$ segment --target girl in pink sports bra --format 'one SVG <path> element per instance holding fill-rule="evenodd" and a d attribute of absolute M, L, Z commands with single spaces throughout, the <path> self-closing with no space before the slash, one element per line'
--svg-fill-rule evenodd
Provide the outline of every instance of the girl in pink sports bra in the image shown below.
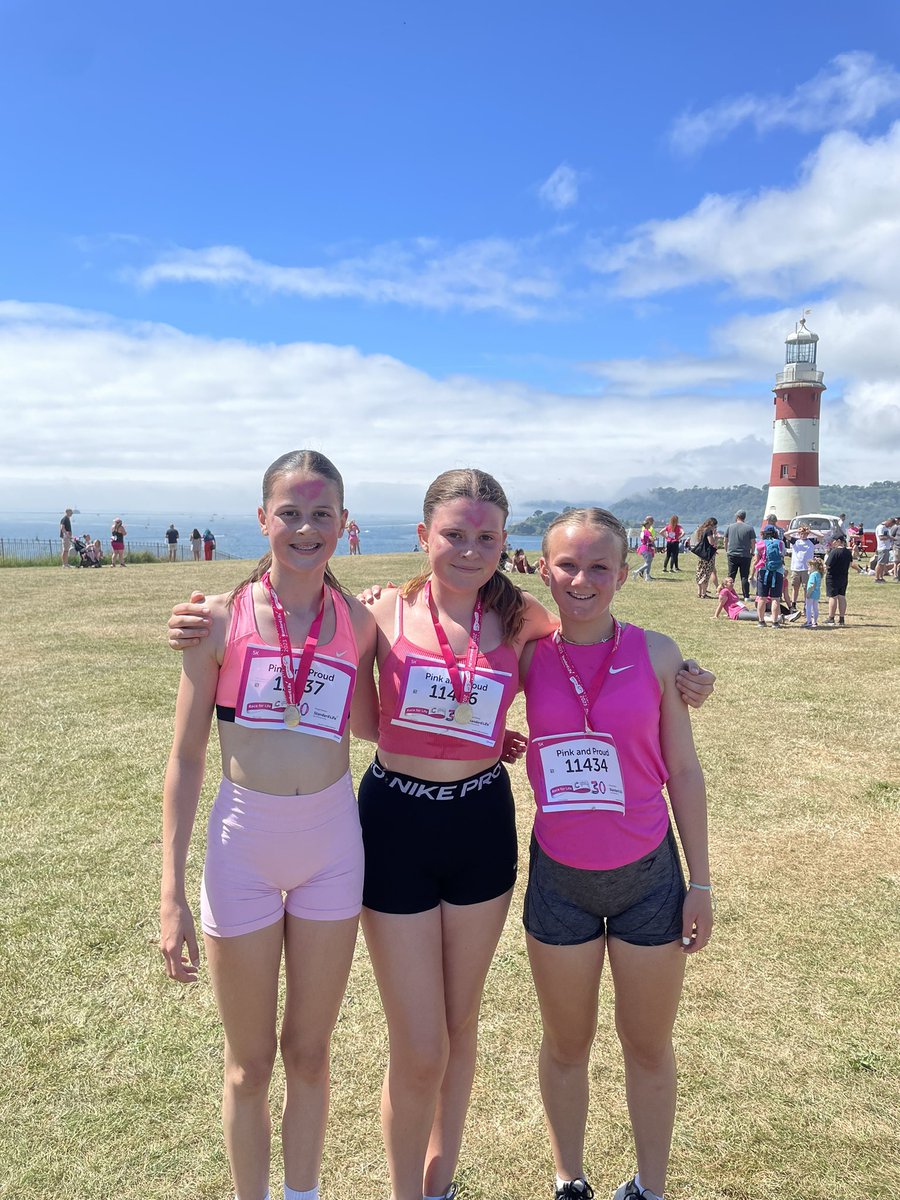
<path fill-rule="evenodd" d="M 370 613 L 341 591 L 327 566 L 346 519 L 341 478 L 331 463 L 315 451 L 298 451 L 280 457 L 265 473 L 258 517 L 271 549 L 251 575 L 230 594 L 209 598 L 210 636 L 185 653 L 176 711 L 175 734 L 164 783 L 161 948 L 170 978 L 191 983 L 199 974 L 199 950 L 185 883 L 186 860 L 200 792 L 212 715 L 217 714 L 223 778 L 209 817 L 201 903 L 207 962 L 225 1033 L 224 1127 L 235 1192 L 243 1200 L 262 1200 L 269 1195 L 269 1079 L 275 1055 L 279 962 L 284 957 L 288 995 L 280 1038 L 287 1084 L 282 1134 L 286 1200 L 316 1200 L 327 1111 L 329 1044 L 350 969 L 361 903 L 363 856 L 358 816 L 349 770 L 350 721 L 370 732 L 377 712 L 372 670 L 376 631 Z M 309 955 L 315 954 L 315 987 L 307 983 Z M 310 1062 L 323 1065 L 310 1080 Z"/>
<path fill-rule="evenodd" d="M 526 764 L 537 807 L 524 912 L 529 955 L 543 1022 L 540 1068 L 541 1093 L 556 1166 L 557 1200 L 588 1200 L 594 1193 L 584 1176 L 583 1148 L 588 1111 L 589 1060 L 596 1029 L 601 968 L 608 953 L 614 981 L 616 1025 L 624 1053 L 628 1104 L 636 1139 L 637 1173 L 616 1191 L 615 1200 L 655 1200 L 663 1195 L 675 1109 L 676 1082 L 672 1035 L 687 957 L 706 946 L 712 926 L 705 786 L 693 744 L 689 716 L 676 688 L 682 655 L 667 636 L 617 623 L 609 607 L 628 575 L 626 530 L 613 515 L 599 508 L 561 514 L 545 533 L 539 569 L 560 611 L 560 630 L 525 647 L 521 661 L 530 737 Z M 664 795 L 665 786 L 690 873 L 686 890 Z"/>

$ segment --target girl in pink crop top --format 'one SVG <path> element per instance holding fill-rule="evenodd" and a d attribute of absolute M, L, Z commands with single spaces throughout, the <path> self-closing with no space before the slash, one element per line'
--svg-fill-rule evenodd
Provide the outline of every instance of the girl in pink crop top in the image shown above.
<path fill-rule="evenodd" d="M 313 451 L 283 455 L 265 473 L 259 520 L 271 551 L 234 595 L 210 598 L 211 636 L 185 654 L 163 800 L 163 866 L 160 909 L 161 947 L 169 977 L 182 982 L 196 981 L 200 968 L 197 934 L 186 892 L 186 863 L 202 783 L 213 710 L 218 709 L 223 779 L 208 817 L 201 908 L 207 960 L 228 1046 L 224 1101 L 235 1195 L 261 1195 L 269 1170 L 268 1097 L 264 1088 L 249 1098 L 243 1081 L 267 1069 L 278 1016 L 280 962 L 284 960 L 287 982 L 284 1030 L 301 1030 L 311 1046 L 328 1047 L 353 957 L 363 885 L 363 846 L 349 768 L 347 717 L 354 688 L 374 705 L 375 628 L 369 612 L 337 591 L 327 566 L 346 519 L 341 478 L 327 459 Z M 322 1144 L 308 1130 L 324 1130 L 328 1106 L 328 1071 L 317 1084 L 295 1054 L 283 1055 L 287 1099 L 282 1130 L 287 1189 L 308 1191 L 318 1184 Z M 315 977 L 313 989 L 300 982 Z"/>
<path fill-rule="evenodd" d="M 435 759 L 470 761 L 474 758 L 499 758 L 502 752 L 506 714 L 519 688 L 518 655 L 513 646 L 502 642 L 488 653 L 479 649 L 476 665 L 474 719 L 463 727 L 448 717 L 446 708 L 436 703 L 447 691 L 449 680 L 442 654 L 412 642 L 404 632 L 404 614 L 409 608 L 407 599 L 399 594 L 396 600 L 394 638 L 379 664 L 380 713 L 378 743 L 380 753 Z M 463 665 L 465 655 L 456 655 L 458 664 Z"/>
<path fill-rule="evenodd" d="M 318 731 L 320 735 L 340 740 L 346 728 L 356 678 L 359 655 L 348 604 L 343 594 L 333 588 L 327 588 L 328 607 L 334 615 L 334 634 L 327 643 L 318 642 L 307 684 L 309 710 L 292 730 L 283 723 L 284 698 L 280 672 L 269 669 L 280 665 L 280 654 L 277 646 L 267 642 L 258 629 L 252 584 L 248 584 L 233 596 L 229 626 L 216 691 L 216 713 L 219 720 L 234 722 L 252 728 L 268 728 L 286 732 Z M 323 706 L 322 697 L 327 690 L 334 693 L 331 704 Z"/>
<path fill-rule="evenodd" d="M 482 471 L 462 470 L 442 474 L 427 490 L 419 538 L 428 560 L 427 570 L 402 590 L 383 593 L 372 608 L 379 629 L 378 656 L 381 711 L 377 757 L 358 787 L 366 860 L 363 920 L 369 950 L 384 1003 L 390 1038 L 384 1134 L 394 1196 L 443 1196 L 450 1187 L 459 1149 L 475 1065 L 478 1012 L 485 978 L 508 911 L 516 869 L 515 809 L 508 777 L 500 760 L 506 714 L 518 684 L 518 659 L 525 641 L 547 633 L 553 626 L 546 611 L 499 569 L 508 504 L 498 482 Z"/>
<path fill-rule="evenodd" d="M 605 953 L 609 954 L 616 997 L 616 1023 L 626 1061 L 629 1112 L 642 1115 L 636 1177 L 616 1190 L 616 1200 L 662 1197 L 675 1108 L 675 1077 L 671 1036 L 683 979 L 685 955 L 704 948 L 712 929 L 705 790 L 686 710 L 675 685 L 682 657 L 668 637 L 615 621 L 609 606 L 627 578 L 627 533 L 615 516 L 598 508 L 568 512 L 549 525 L 539 570 L 560 610 L 560 630 L 526 647 L 521 660 L 530 736 L 526 764 L 536 803 L 533 852 L 525 908 L 529 956 L 542 1014 L 541 1093 L 553 1139 L 559 1200 L 593 1194 L 584 1178 L 583 1142 L 588 1113 L 588 1065 L 597 1023 L 600 976 Z M 685 896 L 662 788 L 666 785 L 691 879 Z"/>

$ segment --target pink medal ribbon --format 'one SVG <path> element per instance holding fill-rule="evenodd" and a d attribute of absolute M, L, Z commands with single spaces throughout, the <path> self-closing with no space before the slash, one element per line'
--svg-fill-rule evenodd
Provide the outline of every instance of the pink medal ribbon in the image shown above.
<path fill-rule="evenodd" d="M 483 603 L 480 593 L 473 612 L 471 629 L 465 659 L 464 673 L 460 668 L 447 636 L 440 623 L 436 606 L 432 599 L 430 579 L 424 585 L 423 594 L 429 608 L 440 649 L 449 674 L 457 707 L 453 716 L 454 721 L 459 724 L 467 724 L 473 719 L 469 702 L 474 686 L 476 665 L 479 651 Z"/>
<path fill-rule="evenodd" d="M 293 654 L 284 609 L 271 584 L 269 572 L 265 572 L 260 581 L 270 601 L 277 633 L 282 666 L 283 687 L 285 699 L 284 724 L 291 728 L 298 726 L 301 718 L 299 702 L 306 685 L 317 645 L 324 615 L 326 589 L 323 584 L 322 599 L 317 616 L 313 620 L 302 651 L 298 668 L 295 673 L 293 662 Z"/>
<path fill-rule="evenodd" d="M 620 641 L 622 626 L 614 617 L 614 644 L 608 659 L 593 681 L 590 688 L 586 688 L 568 652 L 558 629 L 552 635 L 563 668 L 584 711 L 584 725 L 586 734 L 595 732 L 590 723 L 590 713 L 600 694 L 608 678 Z"/>

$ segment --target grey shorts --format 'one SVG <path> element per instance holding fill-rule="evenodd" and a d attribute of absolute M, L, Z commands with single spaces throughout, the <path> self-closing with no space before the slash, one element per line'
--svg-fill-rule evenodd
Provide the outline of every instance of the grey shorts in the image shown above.
<path fill-rule="evenodd" d="M 564 865 L 551 858 L 541 848 L 532 834 L 529 877 L 524 903 L 523 920 L 526 931 L 539 941 L 551 945 L 579 945 L 607 935 L 636 945 L 653 946 L 680 940 L 682 933 L 682 911 L 686 887 L 671 825 L 664 839 L 657 848 L 635 862 L 612 870 L 587 870 Z"/>

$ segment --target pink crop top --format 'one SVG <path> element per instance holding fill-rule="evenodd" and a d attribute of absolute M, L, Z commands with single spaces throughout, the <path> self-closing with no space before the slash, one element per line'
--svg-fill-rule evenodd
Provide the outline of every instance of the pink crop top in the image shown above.
<path fill-rule="evenodd" d="M 591 710 L 591 725 L 598 737 L 585 742 L 583 709 L 563 668 L 552 636 L 538 641 L 524 685 L 530 739 L 526 758 L 527 772 L 536 799 L 535 837 L 545 852 L 556 861 L 582 869 L 607 870 L 635 862 L 660 844 L 668 829 L 668 808 L 661 789 L 668 778 L 659 738 L 660 687 L 648 654 L 645 631 L 632 625 L 624 625 L 613 668 Z M 566 643 L 565 648 L 587 689 L 612 652 L 613 642 L 589 646 Z"/>
<path fill-rule="evenodd" d="M 233 601 L 223 661 L 220 667 L 216 695 L 216 713 L 219 720 L 257 728 L 279 729 L 295 732 L 283 725 L 284 694 L 281 684 L 281 659 L 278 647 L 264 640 L 256 623 L 252 584 L 241 590 Z M 302 718 L 297 730 L 339 740 L 345 730 L 358 664 L 358 650 L 347 602 L 339 592 L 329 588 L 335 619 L 335 631 L 331 641 L 317 646 L 301 706 Z M 294 648 L 295 664 L 303 645 Z"/>
<path fill-rule="evenodd" d="M 518 690 L 518 656 L 511 646 L 504 644 L 487 653 L 479 652 L 476 663 L 470 720 L 463 725 L 454 719 L 456 706 L 446 665 L 439 652 L 424 649 L 408 640 L 403 633 L 404 598 L 398 595 L 395 613 L 394 640 L 379 670 L 380 719 L 378 747 L 391 753 L 434 759 L 463 760 L 498 758 L 502 750 L 506 714 Z M 462 665 L 466 658 L 459 654 L 457 661 Z"/>

